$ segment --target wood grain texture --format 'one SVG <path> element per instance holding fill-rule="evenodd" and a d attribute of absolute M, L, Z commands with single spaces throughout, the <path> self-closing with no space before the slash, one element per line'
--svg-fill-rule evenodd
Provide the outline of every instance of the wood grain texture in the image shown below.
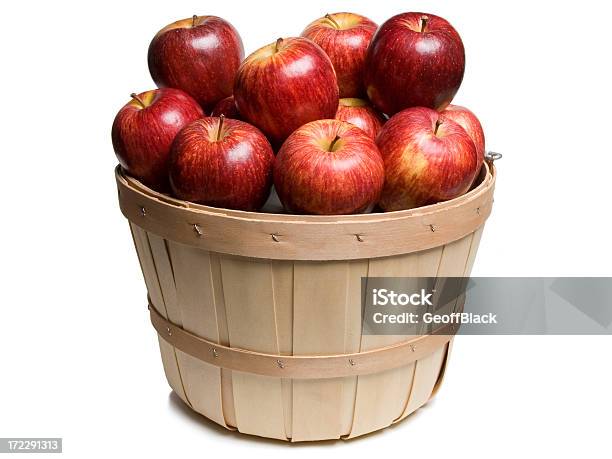
<path fill-rule="evenodd" d="M 150 300 L 160 313 L 167 319 L 168 315 L 157 272 L 147 234 L 143 229 L 134 224 L 130 223 L 130 228 Z M 184 402 L 191 406 L 185 392 L 177 360 L 175 349 L 167 344 L 163 339 L 158 339 L 164 371 L 168 382 L 170 386 Z"/>
<path fill-rule="evenodd" d="M 215 303 L 215 288 L 212 284 L 210 254 L 205 251 L 190 248 L 171 242 L 165 242 L 159 243 L 160 249 L 165 246 L 170 258 L 168 262 L 158 266 L 158 270 L 165 270 L 173 273 L 176 290 L 177 309 L 181 317 L 182 328 L 209 340 L 219 343 L 220 339 Z M 227 427 L 223 411 L 221 392 L 221 369 L 201 361 L 183 352 L 177 351 L 177 357 L 187 395 L 194 409 L 219 424 Z"/>
<path fill-rule="evenodd" d="M 362 279 L 368 276 L 369 260 L 354 260 L 349 263 L 349 283 L 347 291 L 347 305 L 345 343 L 345 353 L 352 352 L 359 352 L 361 347 L 363 314 L 362 307 L 362 300 L 365 293 L 365 288 L 362 284 Z M 357 385 L 358 377 L 342 378 L 342 399 L 343 415 L 341 418 L 341 436 L 345 437 L 349 435 L 353 425 L 355 414 L 355 403 L 357 392 Z"/>
<path fill-rule="evenodd" d="M 293 306 L 294 288 L 294 263 L 291 261 L 283 261 L 271 260 L 271 270 L 274 299 L 279 350 L 279 355 L 293 355 L 293 332 L 294 310 Z M 281 378 L 281 390 L 283 409 L 283 415 L 285 426 L 285 431 L 287 438 L 291 438 L 293 429 L 293 380 L 288 378 Z"/>
<path fill-rule="evenodd" d="M 484 229 L 484 225 L 482 225 L 473 235 L 468 258 L 463 275 L 464 278 L 468 278 L 471 274 L 480 242 Z M 451 354 L 454 338 L 452 338 L 446 347 L 446 352 L 443 358 L 443 362 L 438 379 L 437 380 L 432 391 L 430 398 L 434 397 L 442 385 L 446 374 L 447 367 Z"/>
<path fill-rule="evenodd" d="M 210 253 L 211 275 L 211 281 L 214 291 L 215 310 L 217 318 L 219 335 L 219 343 L 225 345 L 229 346 L 229 332 L 228 328 L 227 317 L 221 272 L 220 258 L 219 254 L 214 253 Z M 233 382 L 232 371 L 225 369 L 221 369 L 222 401 L 223 411 L 226 423 L 234 429 L 237 425 L 236 421 L 233 391 Z"/>
<path fill-rule="evenodd" d="M 451 338 L 447 345 L 445 354 L 443 358 L 443 363 L 437 380 L 434 385 L 434 387 L 431 394 L 430 399 L 434 397 L 437 393 L 442 385 L 445 377 L 448 366 L 448 364 L 453 346 L 454 338 Z"/>
<path fill-rule="evenodd" d="M 436 333 L 414 337 L 410 340 L 351 354 L 299 355 L 287 356 L 260 352 L 225 346 L 207 340 L 185 330 L 162 317 L 153 306 L 150 306 L 150 317 L 153 326 L 164 339 L 175 348 L 213 366 L 268 377 L 298 380 L 306 380 L 340 378 L 372 374 L 401 367 L 426 357 L 440 347 L 446 344 L 452 336 L 443 329 Z"/>
<path fill-rule="evenodd" d="M 350 283 L 349 262 L 297 262 L 294 269 L 294 304 L 293 351 L 295 355 L 309 355 L 338 354 L 346 353 L 347 317 L 347 309 L 358 305 L 348 303 Z M 343 394 L 344 378 L 312 380 L 293 380 L 293 441 L 300 441 L 339 438 L 345 412 Z"/>
<path fill-rule="evenodd" d="M 435 385 L 438 380 L 444 364 L 446 355 L 446 345 L 434 352 L 429 356 L 416 362 L 414 373 L 414 380 L 405 409 L 401 415 L 396 421 L 402 420 L 427 402 L 431 396 Z M 468 257 L 473 241 L 473 233 L 459 240 L 451 242 L 442 247 L 439 264 L 435 277 L 458 277 L 463 276 Z M 439 313 L 449 309 L 453 309 L 455 305 L 441 305 L 435 293 L 433 302 Z M 441 292 L 441 288 L 437 286 L 436 291 Z"/>
<path fill-rule="evenodd" d="M 224 355 L 218 357 L 220 363 L 211 358 L 215 344 L 222 354 L 226 346 L 277 355 L 290 365 L 294 356 L 344 355 L 355 352 L 358 363 L 368 352 L 406 340 L 407 336 L 372 336 L 363 334 L 361 277 L 383 276 L 430 276 L 465 271 L 474 244 L 471 236 L 440 248 L 384 259 L 326 262 L 274 261 L 220 255 L 153 237 L 149 244 L 154 269 L 167 271 L 156 275 L 159 284 L 152 283 L 152 300 L 173 311 L 165 315 L 171 322 L 156 328 L 162 333 L 171 325 L 172 340 L 184 330 L 211 341 L 211 348 L 195 358 L 179 344 L 174 348 L 166 343 L 161 352 L 168 357 L 168 349 L 173 350 L 178 361 L 178 380 L 170 383 L 184 386 L 186 398 L 195 410 L 228 428 L 237 427 L 241 432 L 284 440 L 303 441 L 355 437 L 387 426 L 404 418 L 426 402 L 439 382 L 447 352 L 445 340 L 435 347 L 418 345 L 417 360 L 394 369 L 356 376 L 332 377 L 338 366 L 332 366 L 318 379 L 293 379 L 261 375 L 237 370 L 248 366 L 233 365 L 233 370 L 221 368 Z M 223 372 L 231 379 L 228 392 L 223 396 Z M 164 289 L 168 289 L 170 301 L 164 301 Z M 280 376 L 288 371 L 274 366 Z M 418 339 L 436 339 L 445 337 L 426 336 Z M 171 364 L 172 360 L 165 357 L 164 366 Z"/>
<path fill-rule="evenodd" d="M 495 176 L 484 167 L 479 186 L 456 200 L 419 209 L 383 214 L 320 217 L 251 213 L 213 208 L 185 202 L 154 192 L 135 180 L 117 172 L 121 209 L 128 218 L 152 306 L 174 327 L 200 337 L 221 349 L 240 349 L 277 356 L 270 377 L 244 370 L 248 367 L 223 367 L 213 354 L 214 346 L 206 350 L 206 360 L 169 344 L 162 328 L 159 341 L 165 374 L 171 387 L 191 408 L 227 428 L 254 435 L 292 441 L 305 441 L 356 437 L 400 421 L 427 402 L 442 383 L 452 343 L 447 340 L 419 346 L 418 353 L 387 370 L 371 373 L 348 369 L 337 378 L 337 364 L 322 369 L 318 379 L 289 378 L 282 365 L 291 363 L 294 356 L 344 355 L 354 353 L 359 361 L 370 351 L 406 341 L 412 336 L 371 336 L 363 333 L 362 277 L 427 277 L 468 276 L 474 262 L 483 227 L 491 209 Z M 444 308 L 459 308 L 461 299 Z M 193 228 L 198 223 L 201 236 Z M 414 329 L 415 335 L 426 330 Z M 379 363 L 388 365 L 383 356 Z"/>
<path fill-rule="evenodd" d="M 371 375 L 358 376 L 354 419 L 349 438 L 359 436 L 388 426 L 404 413 L 412 389 L 417 361 L 402 367 Z M 440 263 L 443 247 L 392 257 L 369 260 L 368 277 L 435 277 Z M 376 348 L 406 340 L 408 336 L 378 335 L 364 335 L 361 339 L 361 351 Z"/>
<path fill-rule="evenodd" d="M 116 176 L 119 189 L 120 209 L 129 220 L 148 231 L 167 239 L 211 251 L 242 256 L 269 259 L 302 260 L 335 260 L 375 258 L 415 252 L 432 248 L 457 240 L 473 232 L 482 225 L 490 213 L 493 199 L 494 175 L 487 174 L 480 185 L 473 190 L 457 199 L 416 209 L 388 213 L 327 217 L 270 214 L 266 217 L 257 213 L 190 207 L 171 203 L 169 199 L 154 196 L 130 185 L 123 174 L 118 172 Z"/>
<path fill-rule="evenodd" d="M 260 261 L 230 257 L 221 257 L 220 261 L 229 335 L 229 344 L 233 347 L 276 354 L 280 353 L 276 321 L 275 302 L 272 278 L 272 268 L 269 261 Z M 234 371 L 232 376 L 234 400 L 237 428 L 241 432 L 267 437 L 286 440 L 288 437 L 285 429 L 282 386 L 281 379 Z"/>

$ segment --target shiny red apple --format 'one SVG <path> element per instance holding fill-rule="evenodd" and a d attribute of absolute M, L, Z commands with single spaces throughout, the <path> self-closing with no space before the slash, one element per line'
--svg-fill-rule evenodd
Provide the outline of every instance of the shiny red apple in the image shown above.
<path fill-rule="evenodd" d="M 467 192 L 480 168 L 477 151 L 473 141 L 460 125 L 436 111 L 428 108 L 417 107 L 402 111 L 388 120 L 379 134 L 376 142 L 383 157 L 385 168 L 385 183 L 379 204 L 385 211 L 392 211 L 412 208 L 452 199 Z"/>
<path fill-rule="evenodd" d="M 112 141 L 115 152 L 122 167 L 127 173 L 137 178 L 150 187 L 159 191 L 165 191 L 169 189 L 168 182 L 168 164 L 171 145 L 178 132 L 184 127 L 193 121 L 204 116 L 202 109 L 196 101 L 183 91 L 170 88 L 163 88 L 144 92 L 140 94 L 132 94 L 132 100 L 125 105 L 117 114 L 112 125 Z"/>
<path fill-rule="evenodd" d="M 244 119 L 261 129 L 275 146 L 279 146 L 294 130 L 307 123 L 319 119 L 334 118 L 338 103 L 338 87 L 334 70 L 330 59 L 319 46 L 306 38 L 279 38 L 276 42 L 261 48 L 246 58 L 239 68 L 234 87 L 234 97 L 239 112 Z"/>
<path fill-rule="evenodd" d="M 417 13 L 404 13 L 395 16 L 385 22 L 378 30 L 369 47 L 366 62 L 365 83 L 368 96 L 376 108 L 390 116 L 406 108 L 418 106 L 433 108 L 440 110 L 445 108 L 452 100 L 459 88 L 463 78 L 465 65 L 465 56 L 463 43 L 459 35 L 449 22 L 442 18 L 431 14 Z"/>
<path fill-rule="evenodd" d="M 464 107 L 456 105 L 449 105 L 442 113 L 443 116 L 456 122 L 463 127 L 475 144 L 478 155 L 479 164 L 483 164 L 485 153 L 485 138 L 483 129 L 480 122 L 474 113 Z"/>
<path fill-rule="evenodd" d="M 241 118 L 237 109 L 233 95 L 219 101 L 214 107 L 211 113 L 211 117 L 219 117 L 222 115 L 226 118 L 228 118 L 240 120 Z"/>
<path fill-rule="evenodd" d="M 380 114 L 366 101 L 362 99 L 352 98 L 344 98 L 340 99 L 338 108 L 335 119 L 348 122 L 360 128 L 371 138 L 375 140 L 386 119 Z"/>
<path fill-rule="evenodd" d="M 371 210 L 378 200 L 384 181 L 383 161 L 374 141 L 360 129 L 353 125 L 339 120 L 318 120 L 304 125 L 291 134 L 278 152 L 274 166 L 274 185 L 280 199 L 286 209 L 294 213 L 319 214 L 351 214 Z"/>
<path fill-rule="evenodd" d="M 184 128 L 177 136 L 173 144 L 170 165 L 170 181 L 174 194 L 182 199 L 217 207 L 250 211 L 260 210 L 270 193 L 274 155 L 270 144 L 260 131 L 247 123 L 237 120 L 212 117 L 207 117 L 196 121 Z"/>
<path fill-rule="evenodd" d="M 365 89 L 363 79 L 365 60 L 368 46 L 377 28 L 377 24 L 366 17 L 352 13 L 337 13 L 329 14 L 310 23 L 302 33 L 302 37 L 308 38 L 320 46 L 330 58 L 336 72 L 339 89 L 339 94 L 341 98 L 365 96 Z"/>
<path fill-rule="evenodd" d="M 234 27 L 228 22 L 221 18 L 213 16 L 195 16 L 191 18 L 180 20 L 166 26 L 157 33 L 150 43 L 148 53 L 148 65 L 152 78 L 159 87 L 172 87 L 181 89 L 193 96 L 207 111 L 220 100 L 231 95 L 234 78 L 244 55 L 242 40 Z"/>

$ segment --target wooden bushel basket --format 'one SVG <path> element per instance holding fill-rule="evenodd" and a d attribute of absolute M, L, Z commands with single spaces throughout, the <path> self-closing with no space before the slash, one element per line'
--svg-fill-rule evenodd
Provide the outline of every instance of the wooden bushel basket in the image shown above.
<path fill-rule="evenodd" d="M 255 213 L 213 208 L 178 200 L 152 191 L 116 169 L 121 211 L 128 218 L 148 291 L 152 323 L 157 331 L 164 369 L 170 386 L 189 407 L 224 427 L 244 433 L 290 441 L 306 441 L 357 437 L 399 422 L 427 402 L 441 383 L 452 343 L 452 335 L 377 336 L 362 334 L 361 278 L 389 276 L 434 277 L 469 276 L 485 222 L 491 211 L 495 178 L 494 166 L 485 163 L 476 185 L 469 193 L 450 201 L 407 211 L 343 216 L 313 216 Z"/>

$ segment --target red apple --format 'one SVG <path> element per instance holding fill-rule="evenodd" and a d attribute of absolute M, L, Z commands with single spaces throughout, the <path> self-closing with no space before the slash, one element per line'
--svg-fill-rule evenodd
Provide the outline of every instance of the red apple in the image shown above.
<path fill-rule="evenodd" d="M 214 107 L 211 113 L 211 117 L 219 117 L 222 115 L 226 118 L 241 120 L 240 116 L 235 104 L 234 97 L 230 96 L 219 101 Z"/>
<path fill-rule="evenodd" d="M 465 65 L 465 56 L 463 43 L 458 33 L 446 20 L 435 15 L 420 13 L 404 13 L 393 17 L 384 23 L 377 32 L 369 47 L 366 62 L 365 81 L 368 97 L 379 110 L 390 116 L 406 108 L 417 106 L 427 107 L 440 110 L 445 108 L 452 100 L 459 88 L 463 78 Z"/>
<path fill-rule="evenodd" d="M 320 46 L 330 58 L 336 72 L 339 89 L 339 95 L 343 98 L 365 96 L 363 77 L 365 61 L 368 46 L 377 28 L 377 24 L 365 17 L 354 13 L 336 13 L 328 14 L 310 23 L 302 33 L 302 37 L 308 38 Z"/>
<path fill-rule="evenodd" d="M 442 113 L 443 116 L 454 121 L 463 127 L 475 144 L 478 155 L 479 164 L 484 163 L 485 149 L 485 136 L 481 124 L 476 116 L 468 109 L 464 107 L 456 105 L 449 105 Z"/>
<path fill-rule="evenodd" d="M 280 199 L 287 211 L 296 213 L 319 214 L 349 214 L 370 211 L 378 200 L 384 181 L 383 161 L 374 141 L 360 129 L 353 125 L 339 120 L 318 120 L 304 125 L 292 133 L 282 146 L 276 158 L 274 169 L 274 185 Z"/>
<path fill-rule="evenodd" d="M 385 211 L 392 211 L 413 208 L 455 198 L 467 192 L 475 178 L 480 166 L 475 145 L 466 132 L 460 125 L 429 108 L 416 107 L 400 112 L 387 121 L 380 133 L 376 142 L 383 157 L 385 168 L 385 183 L 379 204 Z"/>
<path fill-rule="evenodd" d="M 371 107 L 368 102 L 362 99 L 352 98 L 344 98 L 340 99 L 338 108 L 335 119 L 348 122 L 362 129 L 368 136 L 374 140 L 385 122 L 384 117 Z"/>
<path fill-rule="evenodd" d="M 196 121 L 187 126 L 177 135 L 172 148 L 170 167 L 170 181 L 174 194 L 179 198 L 212 206 L 241 210 L 254 211 L 262 207 L 270 193 L 274 155 L 270 144 L 260 131 L 247 123 L 237 120 L 212 117 L 207 117 Z"/>
<path fill-rule="evenodd" d="M 234 96 L 238 110 L 242 117 L 262 130 L 275 146 L 279 146 L 294 130 L 310 121 L 334 117 L 338 103 L 338 88 L 334 69 L 327 55 L 319 46 L 305 38 L 279 38 L 276 42 L 261 48 L 246 58 L 239 68 L 234 87 Z"/>
<path fill-rule="evenodd" d="M 115 152 L 122 167 L 127 173 L 139 179 L 145 184 L 159 191 L 165 191 L 169 189 L 168 182 L 168 163 L 172 141 L 180 130 L 193 121 L 204 116 L 202 109 L 195 100 L 181 90 L 169 88 L 148 91 L 140 94 L 132 94 L 132 100 L 125 105 L 117 114 L 112 125 L 112 141 Z"/>
<path fill-rule="evenodd" d="M 151 41 L 148 52 L 148 65 L 152 78 L 159 87 L 172 87 L 181 89 L 193 96 L 207 111 L 220 100 L 231 95 L 233 83 L 238 67 L 244 56 L 243 44 L 237 31 L 230 23 L 218 17 L 212 16 L 193 16 L 193 18 L 176 21 L 160 30 Z"/>

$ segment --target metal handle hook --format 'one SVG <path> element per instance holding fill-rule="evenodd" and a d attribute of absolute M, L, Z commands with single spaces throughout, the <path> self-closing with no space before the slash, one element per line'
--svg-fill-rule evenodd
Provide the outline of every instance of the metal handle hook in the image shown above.
<path fill-rule="evenodd" d="M 490 151 L 486 153 L 485 158 L 488 162 L 492 162 L 491 163 L 502 158 L 504 156 L 500 153 Z"/>

